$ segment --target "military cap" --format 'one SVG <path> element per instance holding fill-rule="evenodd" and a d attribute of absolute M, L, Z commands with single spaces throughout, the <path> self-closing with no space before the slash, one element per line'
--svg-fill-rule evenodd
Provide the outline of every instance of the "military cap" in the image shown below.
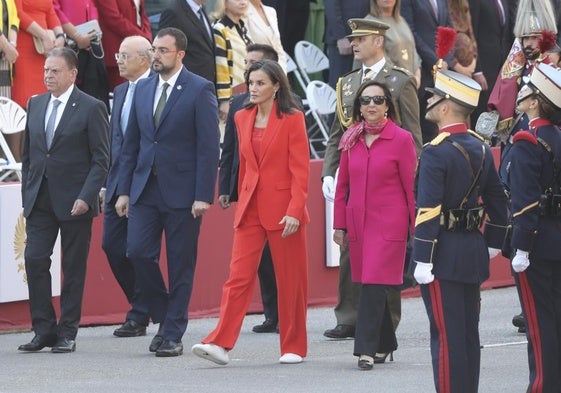
<path fill-rule="evenodd" d="M 561 109 L 561 71 L 548 64 L 540 63 L 533 68 L 528 84 L 535 94 L 543 98 L 547 102 L 551 104 L 556 108 Z"/>
<path fill-rule="evenodd" d="M 434 88 L 428 87 L 424 89 L 434 94 L 455 102 L 463 106 L 473 109 L 477 107 L 481 88 L 479 84 L 472 79 L 466 76 L 450 70 L 439 70 L 436 74 Z"/>
<path fill-rule="evenodd" d="M 352 31 L 351 34 L 345 37 L 351 39 L 355 37 L 365 36 L 373 34 L 380 35 L 384 36 L 386 31 L 391 27 L 387 24 L 374 18 L 368 19 L 353 18 L 348 20 L 348 24 Z"/>

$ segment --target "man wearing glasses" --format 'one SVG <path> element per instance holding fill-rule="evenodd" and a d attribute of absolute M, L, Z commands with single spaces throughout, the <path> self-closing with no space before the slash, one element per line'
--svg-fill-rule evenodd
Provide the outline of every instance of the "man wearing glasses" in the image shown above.
<path fill-rule="evenodd" d="M 346 129 L 352 124 L 352 111 L 354 98 L 359 87 L 366 79 L 372 79 L 386 85 L 393 95 L 398 115 L 396 123 L 413 134 L 417 152 L 423 147 L 419 119 L 419 106 L 415 79 L 413 75 L 406 70 L 395 66 L 385 58 L 384 47 L 384 38 L 388 25 L 376 19 L 350 19 L 348 22 L 352 32 L 347 38 L 351 41 L 355 60 L 362 62 L 362 67 L 340 77 L 337 86 L 337 115 L 331 128 L 330 137 L 327 144 L 322 173 L 323 191 L 325 199 L 332 202 L 335 192 L 334 177 L 339 164 L 341 152 L 338 148 L 341 137 Z M 351 281 L 350 267 L 348 251 L 342 249 L 340 258 L 338 303 L 335 308 L 337 323 L 336 327 L 325 331 L 324 336 L 337 339 L 354 337 L 360 285 Z M 388 300 L 395 329 L 399 322 L 401 314 L 400 292 L 396 290 L 388 294 Z"/>
<path fill-rule="evenodd" d="M 139 303 L 135 291 L 135 274 L 132 262 L 126 256 L 127 218 L 118 216 L 115 209 L 115 204 L 117 197 L 118 174 L 120 165 L 121 152 L 135 89 L 137 82 L 155 73 L 150 70 L 152 55 L 152 47 L 150 42 L 142 36 L 132 36 L 124 39 L 120 46 L 119 51 L 115 56 L 121 77 L 128 81 L 117 86 L 114 91 L 113 108 L 110 124 L 110 165 L 105 187 L 99 192 L 104 212 L 104 228 L 102 240 L 102 247 L 105 252 L 113 273 L 132 308 L 127 314 L 125 323 L 112 333 L 118 337 L 133 337 L 145 335 L 149 319 L 146 305 Z"/>
<path fill-rule="evenodd" d="M 138 82 L 134 95 L 121 156 L 117 193 L 118 197 L 115 208 L 119 216 L 128 216 L 127 254 L 135 267 L 138 291 L 135 295 L 140 303 L 145 305 L 154 323 L 160 323 L 159 332 L 152 341 L 148 349 L 159 357 L 180 356 L 183 352 L 182 338 L 187 326 L 187 311 L 191 294 L 197 253 L 197 244 L 202 216 L 208 209 L 214 198 L 219 152 L 218 106 L 213 84 L 187 70 L 181 63 L 187 49 L 187 39 L 181 31 L 175 28 L 163 28 L 154 39 L 152 68 L 157 74 Z M 166 288 L 159 264 L 162 233 L 165 233 L 169 288 Z"/>

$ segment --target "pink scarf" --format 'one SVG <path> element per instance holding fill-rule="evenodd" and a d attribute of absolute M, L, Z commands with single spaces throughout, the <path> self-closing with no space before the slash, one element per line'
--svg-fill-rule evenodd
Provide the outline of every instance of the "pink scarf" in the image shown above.
<path fill-rule="evenodd" d="M 365 133 L 376 135 L 380 134 L 388 123 L 389 122 L 387 118 L 384 118 L 380 123 L 372 125 L 363 120 L 359 123 L 357 123 L 348 128 L 343 135 L 339 144 L 338 148 L 344 150 L 348 150 L 356 144 L 362 134 Z"/>

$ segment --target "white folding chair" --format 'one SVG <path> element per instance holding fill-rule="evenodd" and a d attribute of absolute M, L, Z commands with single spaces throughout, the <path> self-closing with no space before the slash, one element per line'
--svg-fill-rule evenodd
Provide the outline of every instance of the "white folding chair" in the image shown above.
<path fill-rule="evenodd" d="M 314 158 L 321 158 L 324 152 L 329 136 L 329 126 L 327 123 L 327 118 L 336 111 L 336 92 L 331 86 L 321 81 L 311 81 L 307 86 L 306 93 L 309 109 L 308 113 L 312 115 L 315 123 L 308 130 L 308 135 L 311 153 Z"/>
<path fill-rule="evenodd" d="M 10 148 L 7 143 L 4 134 L 12 134 L 23 131 L 25 129 L 26 117 L 26 113 L 23 108 L 13 101 L 5 97 L 0 97 L 0 147 L 6 158 L 7 159 L 0 162 L 0 182 L 5 180 L 14 172 L 21 182 L 21 163 L 17 163 Z"/>
<path fill-rule="evenodd" d="M 304 81 L 307 86 L 311 81 L 309 75 L 318 72 L 325 70 L 329 68 L 329 61 L 327 57 L 319 47 L 308 41 L 303 40 L 296 43 L 294 50 L 294 54 L 296 63 L 297 64 Z"/>

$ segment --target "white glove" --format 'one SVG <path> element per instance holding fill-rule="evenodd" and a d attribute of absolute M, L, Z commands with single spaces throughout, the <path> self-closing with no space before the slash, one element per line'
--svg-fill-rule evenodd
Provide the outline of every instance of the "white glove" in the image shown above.
<path fill-rule="evenodd" d="M 511 263 L 513 269 L 517 274 L 526 270 L 530 264 L 527 251 L 517 250 L 515 255 Z"/>
<path fill-rule="evenodd" d="M 420 284 L 428 284 L 434 281 L 434 276 L 432 273 L 433 263 L 423 263 L 415 261 L 416 265 L 414 272 L 414 277 L 416 281 Z"/>
<path fill-rule="evenodd" d="M 501 251 L 500 249 L 488 247 L 489 258 L 492 259 L 498 255 Z"/>
<path fill-rule="evenodd" d="M 335 192 L 334 177 L 330 176 L 324 176 L 323 179 L 322 189 L 324 197 L 327 201 L 332 202 L 334 201 Z"/>

